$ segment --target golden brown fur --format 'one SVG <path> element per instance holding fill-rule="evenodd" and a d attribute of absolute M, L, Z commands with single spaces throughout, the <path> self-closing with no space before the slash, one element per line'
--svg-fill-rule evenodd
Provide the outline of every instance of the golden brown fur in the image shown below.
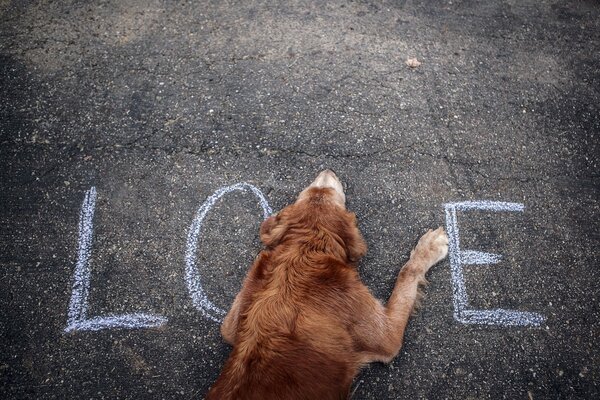
<path fill-rule="evenodd" d="M 207 399 L 347 399 L 352 380 L 363 364 L 374 361 L 388 362 L 399 352 L 405 327 L 417 296 L 418 287 L 430 267 L 445 256 L 448 244 L 443 230 L 430 231 L 424 236 L 399 274 L 393 294 L 385 307 L 375 299 L 360 280 L 355 265 L 366 252 L 366 245 L 356 225 L 356 216 L 346 210 L 335 187 L 308 187 L 298 201 L 262 223 L 259 236 L 266 247 L 256 258 L 221 328 L 224 339 L 234 347 L 219 377 L 207 395 Z"/>

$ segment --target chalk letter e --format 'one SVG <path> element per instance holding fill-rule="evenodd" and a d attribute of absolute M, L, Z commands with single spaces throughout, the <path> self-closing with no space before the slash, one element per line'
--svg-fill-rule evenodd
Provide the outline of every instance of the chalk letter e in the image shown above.
<path fill-rule="evenodd" d="M 522 203 L 516 203 L 485 201 L 468 201 L 466 202 L 449 203 L 445 205 L 446 221 L 449 243 L 450 261 L 453 285 L 454 316 L 456 320 L 466 324 L 481 324 L 511 326 L 538 326 L 545 321 L 545 317 L 537 313 L 502 309 L 488 310 L 469 310 L 462 265 L 467 264 L 497 264 L 501 259 L 501 255 L 469 250 L 460 250 L 459 231 L 456 212 L 459 211 L 477 210 L 521 212 L 525 209 Z"/>
<path fill-rule="evenodd" d="M 166 322 L 166 318 L 156 315 L 139 313 L 93 317 L 88 318 L 88 301 L 91 273 L 90 263 L 93 235 L 93 219 L 97 194 L 95 187 L 91 187 L 86 193 L 81 209 L 79 224 L 78 258 L 74 273 L 72 294 L 69 305 L 67 326 L 64 332 L 83 331 L 95 331 L 110 328 L 146 328 L 159 326 Z"/>

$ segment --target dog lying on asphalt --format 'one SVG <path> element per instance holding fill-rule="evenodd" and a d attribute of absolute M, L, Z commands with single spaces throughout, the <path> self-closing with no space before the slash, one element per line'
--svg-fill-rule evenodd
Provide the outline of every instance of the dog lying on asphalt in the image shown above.
<path fill-rule="evenodd" d="M 425 275 L 432 266 L 447 257 L 448 239 L 443 229 L 431 230 L 421 237 L 409 260 L 400 271 L 392 295 L 385 306 L 375 298 L 361 281 L 355 266 L 368 249 L 357 227 L 355 215 L 345 209 L 345 195 L 340 181 L 332 171 L 326 170 L 319 174 L 315 181 L 300 193 L 296 202 L 263 222 L 260 229 L 260 237 L 266 248 L 258 255 L 221 327 L 223 338 L 232 345 L 233 349 L 219 377 L 208 393 L 207 399 L 347 399 L 354 378 L 363 365 L 375 361 L 390 362 L 400 350 L 406 325 L 419 297 L 419 285 L 426 283 Z"/>

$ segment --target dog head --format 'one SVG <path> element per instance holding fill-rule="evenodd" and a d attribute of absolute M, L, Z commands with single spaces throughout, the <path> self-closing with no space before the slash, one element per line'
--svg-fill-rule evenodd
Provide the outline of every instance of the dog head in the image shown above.
<path fill-rule="evenodd" d="M 262 223 L 260 233 L 262 242 L 270 249 L 280 245 L 290 245 L 301 246 L 307 251 L 322 252 L 336 256 L 346 262 L 355 263 L 366 253 L 366 245 L 357 227 L 355 214 L 347 211 L 345 205 L 345 195 L 342 184 L 334 172 L 330 170 L 323 170 L 310 185 L 300 192 L 295 203 L 285 208 L 279 213 L 268 218 Z"/>

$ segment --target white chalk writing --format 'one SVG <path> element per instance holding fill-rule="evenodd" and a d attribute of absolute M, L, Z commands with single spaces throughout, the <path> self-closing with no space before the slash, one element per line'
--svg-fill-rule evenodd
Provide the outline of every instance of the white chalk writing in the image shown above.
<path fill-rule="evenodd" d="M 459 224 L 457 218 L 457 211 L 481 210 L 495 212 L 523 212 L 524 204 L 492 201 L 468 201 L 445 204 L 446 222 L 449 239 L 449 254 L 453 288 L 454 318 L 460 322 L 468 324 L 482 324 L 511 326 L 538 326 L 545 321 L 545 317 L 539 313 L 503 309 L 481 310 L 469 308 L 463 269 L 464 265 L 498 264 L 502 259 L 502 255 L 472 250 L 462 250 L 460 246 Z M 64 332 L 81 331 L 94 331 L 111 328 L 147 328 L 159 326 L 167 322 L 167 318 L 156 314 L 136 313 L 90 317 L 88 312 L 91 275 L 90 261 L 93 241 L 93 223 L 97 194 L 95 187 L 91 187 L 86 193 L 81 207 L 78 230 L 78 250 L 73 279 L 72 293 L 69 304 L 67 325 Z M 185 281 L 194 306 L 206 317 L 215 322 L 221 322 L 226 312 L 210 301 L 202 286 L 200 272 L 196 265 L 197 259 L 198 244 L 205 218 L 214 205 L 225 195 L 234 191 L 251 192 L 258 200 L 265 219 L 272 214 L 271 208 L 262 192 L 253 185 L 243 182 L 219 189 L 209 196 L 197 211 L 188 232 L 185 256 Z"/>
<path fill-rule="evenodd" d="M 226 194 L 238 190 L 243 192 L 250 190 L 258 199 L 263 211 L 263 217 L 266 218 L 273 213 L 265 197 L 260 190 L 250 184 L 244 182 L 222 188 L 213 193 L 203 204 L 198 210 L 189 230 L 187 241 L 187 247 L 185 255 L 186 268 L 185 269 L 185 279 L 193 303 L 198 310 L 206 317 L 216 322 L 221 322 L 226 312 L 215 305 L 209 300 L 201 285 L 201 280 L 199 272 L 196 266 L 198 240 L 201 230 L 203 222 L 207 214 L 217 201 Z"/>
<path fill-rule="evenodd" d="M 445 207 L 447 231 L 449 238 L 449 253 L 453 287 L 454 313 L 455 319 L 465 324 L 481 324 L 511 326 L 538 326 L 545 321 L 545 317 L 537 313 L 503 309 L 485 310 L 479 310 L 469 309 L 464 277 L 463 272 L 463 265 L 476 264 L 494 264 L 500 262 L 501 255 L 470 250 L 461 250 L 460 243 L 459 228 L 457 218 L 457 211 L 482 210 L 497 212 L 505 211 L 512 212 L 523 212 L 524 204 L 516 203 L 489 201 L 466 201 L 468 202 L 447 203 Z"/>
<path fill-rule="evenodd" d="M 88 301 L 91 277 L 90 259 L 93 239 L 93 223 L 97 194 L 95 187 L 91 187 L 86 193 L 80 212 L 78 243 L 78 254 L 73 281 L 72 293 L 69 305 L 67 326 L 64 332 L 81 331 L 95 331 L 110 328 L 142 328 L 155 327 L 164 323 L 168 320 L 162 316 L 141 313 L 88 317 Z"/>

